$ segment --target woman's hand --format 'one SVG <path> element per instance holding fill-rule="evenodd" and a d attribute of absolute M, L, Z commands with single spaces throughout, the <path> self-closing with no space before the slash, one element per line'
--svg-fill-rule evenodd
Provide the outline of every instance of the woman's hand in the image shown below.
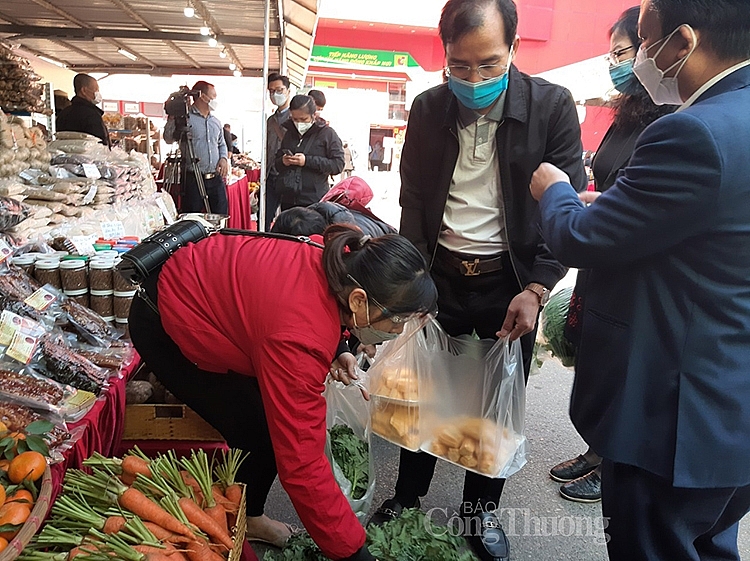
<path fill-rule="evenodd" d="M 357 353 L 364 353 L 371 359 L 375 357 L 377 350 L 375 345 L 364 345 L 360 344 L 357 349 Z"/>
<path fill-rule="evenodd" d="M 331 364 L 330 373 L 332 378 L 343 383 L 347 386 L 359 380 L 359 378 L 356 373 L 357 363 L 356 357 L 348 352 L 344 352 Z M 369 392 L 363 386 L 358 385 L 365 399 L 369 401 Z"/>

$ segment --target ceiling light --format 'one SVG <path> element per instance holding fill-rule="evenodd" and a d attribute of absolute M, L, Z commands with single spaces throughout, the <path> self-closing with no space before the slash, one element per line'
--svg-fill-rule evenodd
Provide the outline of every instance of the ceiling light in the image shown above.
<path fill-rule="evenodd" d="M 233 75 L 236 77 L 240 77 L 242 76 L 242 72 L 239 70 L 234 70 Z"/>
<path fill-rule="evenodd" d="M 202 26 L 201 28 L 200 26 L 200 34 L 204 36 L 208 36 L 210 33 L 210 28 L 206 26 Z"/>
<path fill-rule="evenodd" d="M 218 42 L 215 37 L 210 37 L 208 41 L 209 46 L 212 47 L 217 47 L 218 43 Z"/>
<path fill-rule="evenodd" d="M 227 53 L 223 50 L 219 53 L 220 58 L 225 58 L 227 57 Z"/>
<path fill-rule="evenodd" d="M 48 63 L 64 68 L 66 68 L 66 64 L 63 63 L 57 60 L 44 56 L 39 56 L 38 58 Z"/>
<path fill-rule="evenodd" d="M 188 3 L 186 7 L 184 8 L 183 12 L 186 18 L 193 18 L 195 15 L 195 9 Z"/>
<path fill-rule="evenodd" d="M 120 54 L 133 61 L 137 61 L 138 59 L 137 55 L 134 54 L 124 49 L 120 48 L 117 52 Z"/>
<path fill-rule="evenodd" d="M 235 70 L 237 67 L 235 63 L 231 62 L 228 66 L 229 69 L 231 70 Z"/>

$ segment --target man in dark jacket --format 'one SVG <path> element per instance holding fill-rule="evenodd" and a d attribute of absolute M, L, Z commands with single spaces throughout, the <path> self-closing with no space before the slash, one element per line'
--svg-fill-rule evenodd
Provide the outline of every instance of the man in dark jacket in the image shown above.
<path fill-rule="evenodd" d="M 94 78 L 86 74 L 76 74 L 73 82 L 75 94 L 70 105 L 59 113 L 56 124 L 58 131 L 70 131 L 86 133 L 101 139 L 103 144 L 110 146 L 109 134 L 102 118 L 103 112 L 97 105 L 102 101 L 98 83 Z"/>
<path fill-rule="evenodd" d="M 424 253 L 439 291 L 439 322 L 451 336 L 476 332 L 480 338 L 521 337 L 525 370 L 528 376 L 538 313 L 550 291 L 567 270 L 551 256 L 537 229 L 538 206 L 528 193 L 529 180 L 541 161 L 553 162 L 565 169 L 579 191 L 586 187 L 579 126 L 575 104 L 568 90 L 519 72 L 511 63 L 519 45 L 516 8 L 512 0 L 450 0 L 443 9 L 439 30 L 446 51 L 448 83 L 433 88 L 414 99 L 400 166 L 402 219 L 400 231 Z M 509 559 L 509 543 L 493 510 L 497 508 L 505 481 L 467 472 L 461 509 L 469 542 L 482 560 L 496 561 Z M 371 522 L 382 523 L 399 515 L 403 508 L 416 506 L 429 489 L 436 461 L 434 456 L 402 450 L 395 496 L 384 503 Z"/>
<path fill-rule="evenodd" d="M 281 126 L 286 131 L 274 163 L 279 173 L 275 189 L 280 196 L 282 210 L 298 206 L 306 206 L 318 202 L 329 189 L 328 176 L 340 174 L 344 166 L 344 155 L 342 143 L 336 132 L 321 119 L 316 119 L 315 115 L 317 110 L 313 99 L 305 95 L 296 95 L 290 103 L 290 118 Z"/>

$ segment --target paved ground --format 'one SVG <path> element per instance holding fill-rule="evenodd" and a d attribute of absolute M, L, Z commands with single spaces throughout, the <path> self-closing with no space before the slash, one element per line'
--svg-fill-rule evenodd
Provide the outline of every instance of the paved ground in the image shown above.
<path fill-rule="evenodd" d="M 509 535 L 513 561 L 603 561 L 607 559 L 599 504 L 583 505 L 563 500 L 558 493 L 559 486 L 548 478 L 548 469 L 557 463 L 583 452 L 586 447 L 569 421 L 567 410 L 573 374 L 555 362 L 546 362 L 538 374 L 532 376 L 528 383 L 526 433 L 529 444 L 529 462 L 521 471 L 509 479 L 501 502 L 501 519 Z M 438 468 L 429 493 L 423 502 L 423 509 L 440 508 L 452 513 L 459 505 L 464 473 L 446 462 L 438 462 Z M 379 217 L 398 226 L 398 179 L 395 173 L 370 173 L 366 177 L 376 194 L 370 206 Z M 391 496 L 397 474 L 398 448 L 374 436 L 373 449 L 377 467 L 377 487 L 374 506 Z M 294 524 L 301 524 L 288 498 L 277 482 L 269 498 L 267 512 L 269 516 Z M 750 560 L 750 524 L 746 518 L 740 530 L 740 550 L 744 559 Z M 266 550 L 262 547 L 256 547 L 259 554 Z M 571 282 L 571 276 L 564 282 Z"/>

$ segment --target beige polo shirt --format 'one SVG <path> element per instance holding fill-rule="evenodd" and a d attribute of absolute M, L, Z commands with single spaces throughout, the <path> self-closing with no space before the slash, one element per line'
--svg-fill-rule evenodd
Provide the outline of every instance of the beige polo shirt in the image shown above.
<path fill-rule="evenodd" d="M 499 160 L 495 137 L 506 104 L 504 92 L 487 115 L 482 115 L 459 104 L 458 128 L 459 154 L 454 170 L 444 212 L 439 244 L 451 251 L 480 256 L 492 256 L 508 249 L 499 168 Z"/>

